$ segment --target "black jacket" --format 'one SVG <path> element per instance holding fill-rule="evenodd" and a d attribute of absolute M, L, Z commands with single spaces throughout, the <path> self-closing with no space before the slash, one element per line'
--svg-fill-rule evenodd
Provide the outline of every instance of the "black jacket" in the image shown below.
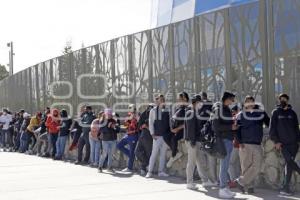
<path fill-rule="evenodd" d="M 142 113 L 139 118 L 138 124 L 138 128 L 141 129 L 143 125 L 147 123 L 148 124 L 150 110 L 153 109 L 149 107 L 143 112 Z"/>
<path fill-rule="evenodd" d="M 86 112 L 84 113 L 83 113 L 81 121 L 82 125 L 82 131 L 84 136 L 88 136 L 88 135 L 90 131 L 90 125 L 91 125 L 93 120 L 96 118 L 94 114 L 91 112 Z"/>
<path fill-rule="evenodd" d="M 14 124 L 16 129 L 18 130 L 16 131 L 20 131 L 21 129 L 21 127 L 23 123 L 24 118 L 22 117 L 18 117 L 20 118 L 17 118 Z"/>
<path fill-rule="evenodd" d="M 117 134 L 119 133 L 120 129 L 120 128 L 117 123 L 116 120 L 112 119 L 108 119 L 107 122 L 103 122 L 103 121 L 99 124 L 105 124 L 104 126 L 100 127 L 101 139 L 104 141 L 113 141 L 117 140 Z M 107 126 L 111 123 L 112 123 L 116 125 L 116 126 L 117 127 L 113 128 Z"/>
<path fill-rule="evenodd" d="M 170 134 L 170 114 L 168 109 L 164 108 L 162 110 L 158 107 L 154 107 L 156 108 L 153 108 L 155 112 L 154 129 L 155 135 L 157 136 L 161 136 L 165 137 L 169 132 Z"/>
<path fill-rule="evenodd" d="M 237 115 L 238 123 L 238 130 L 236 139 L 237 139 L 239 143 L 244 144 L 252 144 L 261 145 L 262 140 L 263 136 L 263 123 L 267 126 L 269 126 L 270 119 L 265 111 L 261 110 L 260 110 L 258 106 L 256 106 L 254 111 L 252 112 L 247 111 L 243 112 L 241 112 Z"/>
<path fill-rule="evenodd" d="M 232 113 L 229 107 L 224 105 L 221 103 L 216 103 L 213 107 L 213 121 L 212 126 L 213 130 L 217 137 L 219 137 L 223 139 L 227 139 L 232 140 L 234 139 L 234 132 L 232 129 L 232 127 L 234 123 Z"/>
<path fill-rule="evenodd" d="M 188 107 L 185 114 L 184 129 L 184 139 L 187 141 L 195 142 L 197 141 L 199 142 L 200 140 L 201 126 L 203 126 L 201 121 L 197 118 L 197 114 L 195 114 L 199 111 L 193 108 L 189 107 Z"/>
<path fill-rule="evenodd" d="M 284 145 L 295 145 L 300 141 L 300 137 L 299 124 L 297 115 L 290 105 L 289 105 L 287 110 L 284 110 L 281 106 L 277 106 L 277 108 L 273 110 L 271 119 L 270 130 L 270 136 L 272 140 L 276 143 L 281 143 Z"/>
<path fill-rule="evenodd" d="M 187 106 L 183 105 L 180 106 L 176 109 L 174 114 L 171 118 L 171 128 L 173 129 L 178 127 L 184 125 L 185 113 Z M 176 134 L 183 134 L 184 130 L 182 129 Z"/>
<path fill-rule="evenodd" d="M 61 123 L 61 124 L 59 132 L 59 136 L 68 136 L 68 135 L 70 132 L 70 128 L 72 124 L 72 119 L 63 119 Z"/>

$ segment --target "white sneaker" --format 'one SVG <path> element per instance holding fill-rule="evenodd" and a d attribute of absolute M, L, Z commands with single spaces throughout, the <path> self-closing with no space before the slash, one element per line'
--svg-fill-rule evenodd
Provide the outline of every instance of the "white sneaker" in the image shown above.
<path fill-rule="evenodd" d="M 152 177 L 152 173 L 150 172 L 148 172 L 146 176 L 146 178 L 151 178 Z"/>
<path fill-rule="evenodd" d="M 234 195 L 232 196 L 236 196 L 236 193 L 231 191 L 229 188 L 225 188 L 229 194 Z"/>
<path fill-rule="evenodd" d="M 224 199 L 230 199 L 234 198 L 235 194 L 234 196 L 231 191 L 230 193 L 227 188 L 222 188 L 224 189 L 219 189 L 219 198 Z"/>
<path fill-rule="evenodd" d="M 187 189 L 192 190 L 198 190 L 198 186 L 197 188 L 196 184 L 187 184 L 186 188 L 187 186 Z"/>
<path fill-rule="evenodd" d="M 214 187 L 218 186 L 218 183 L 217 182 L 213 182 L 209 180 L 207 181 L 202 183 L 202 186 L 205 187 Z"/>
<path fill-rule="evenodd" d="M 121 171 L 123 172 L 131 172 L 133 171 L 128 168 L 126 168 Z"/>
<path fill-rule="evenodd" d="M 141 172 L 141 176 L 145 176 L 146 175 L 146 171 L 145 170 L 141 170 L 140 174 Z"/>
<path fill-rule="evenodd" d="M 174 162 L 178 160 L 179 158 L 183 156 L 184 155 L 180 152 L 178 152 L 175 157 L 171 157 L 168 162 L 167 164 L 167 168 L 171 168 Z"/>
<path fill-rule="evenodd" d="M 158 176 L 161 177 L 169 177 L 169 175 L 168 174 L 164 172 L 162 172 L 158 173 Z"/>

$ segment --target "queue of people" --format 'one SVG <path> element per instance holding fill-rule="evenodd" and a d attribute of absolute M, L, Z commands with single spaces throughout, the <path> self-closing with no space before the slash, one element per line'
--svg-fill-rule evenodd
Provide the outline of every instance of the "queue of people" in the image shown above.
<path fill-rule="evenodd" d="M 300 163 L 294 161 L 299 147 L 300 137 L 299 124 L 297 115 L 289 103 L 289 97 L 286 93 L 279 96 L 279 104 L 273 111 L 270 119 L 268 115 L 252 96 L 246 96 L 241 109 L 237 106 L 234 93 L 224 92 L 220 102 L 212 103 L 205 92 L 191 97 L 185 92 L 181 92 L 174 107 L 167 105 L 163 94 L 156 96 L 154 103 L 150 103 L 142 113 L 138 112 L 134 104 L 129 106 L 126 120 L 121 121 L 120 116 L 111 109 L 107 108 L 95 114 L 91 106 L 84 106 L 74 119 L 70 118 L 66 110 L 62 110 L 46 108 L 44 112 L 38 112 L 32 116 L 23 109 L 13 115 L 7 108 L 0 112 L 0 147 L 5 151 L 11 151 L 36 155 L 61 160 L 67 159 L 66 152 L 77 150 L 77 159 L 75 164 L 88 165 L 97 168 L 100 174 L 105 169 L 114 174 L 113 155 L 118 150 L 128 159 L 127 167 L 121 171 L 130 173 L 136 170 L 134 163 L 137 159 L 141 175 L 151 179 L 156 171 L 159 177 L 169 177 L 167 170 L 184 155 L 178 148 L 179 141 L 184 140 L 188 156 L 186 169 L 187 189 L 194 190 L 199 189 L 194 181 L 195 169 L 198 173 L 204 187 L 219 187 L 219 197 L 227 199 L 235 198 L 236 193 L 229 188 L 236 187 L 243 193 L 255 194 L 255 180 L 260 171 L 263 160 L 263 153 L 262 144 L 264 127 L 269 127 L 270 137 L 276 149 L 281 152 L 286 162 L 284 173 L 284 182 L 280 193 L 284 195 L 292 195 L 290 188 L 291 177 L 293 172 L 300 174 Z M 167 150 L 171 149 L 171 158 L 167 161 Z M 124 133 L 122 139 L 118 141 L 119 133 Z M 155 165 L 158 160 L 158 170 L 155 169 Z M 217 167 L 218 159 L 220 163 L 219 171 Z M 71 146 L 66 147 L 68 139 Z"/>

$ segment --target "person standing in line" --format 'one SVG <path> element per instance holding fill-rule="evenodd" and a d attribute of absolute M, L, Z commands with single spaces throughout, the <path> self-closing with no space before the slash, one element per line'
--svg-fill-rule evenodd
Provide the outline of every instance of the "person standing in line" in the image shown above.
<path fill-rule="evenodd" d="M 100 133 L 101 135 L 100 128 L 100 123 L 102 120 L 104 113 L 104 111 L 100 111 L 98 114 L 97 118 L 94 120 L 93 121 L 91 125 L 91 129 L 89 137 L 90 144 L 91 148 L 90 161 L 90 165 L 93 167 L 98 167 L 99 163 L 100 153 L 101 146 Z"/>
<path fill-rule="evenodd" d="M 59 128 L 59 132 L 58 137 L 56 144 L 56 148 L 57 150 L 55 158 L 55 160 L 62 160 L 64 155 L 66 143 L 69 137 L 70 132 L 70 128 L 72 124 L 72 119 L 69 118 L 68 115 L 67 111 L 64 109 L 62 109 L 60 114 L 61 118 L 61 124 Z"/>
<path fill-rule="evenodd" d="M 201 142 L 200 144 L 201 138 L 201 132 L 200 132 L 203 125 L 201 120 L 199 119 L 198 115 L 199 109 L 201 106 L 201 97 L 200 95 L 196 95 L 192 97 L 192 104 L 187 108 L 185 116 L 184 131 L 184 136 L 185 142 L 187 149 L 188 154 L 188 158 L 186 170 L 187 184 L 187 189 L 193 190 L 197 190 L 198 188 L 194 182 L 193 179 L 195 167 L 197 167 L 197 169 L 198 173 L 202 180 L 207 179 L 207 173 L 208 172 L 203 169 L 203 163 L 201 163 Z"/>
<path fill-rule="evenodd" d="M 236 194 L 228 188 L 229 177 L 228 173 L 231 154 L 233 147 L 234 132 L 237 130 L 237 126 L 234 122 L 230 107 L 235 101 L 235 94 L 228 92 L 224 92 L 221 102 L 217 103 L 213 106 L 213 112 L 214 114 L 212 126 L 213 130 L 217 137 L 222 139 L 224 146 L 226 150 L 226 154 L 225 158 L 221 159 L 220 164 L 220 170 L 219 179 L 220 183 L 219 196 L 221 198 L 228 199 L 233 198 Z"/>
<path fill-rule="evenodd" d="M 92 110 L 92 107 L 90 106 L 86 106 L 85 112 L 82 114 L 81 123 L 82 129 L 82 133 L 79 139 L 78 144 L 78 149 L 77 162 L 76 160 L 75 164 L 87 164 L 89 163 L 90 153 L 90 147 L 89 136 L 91 125 L 94 119 L 96 118 Z M 83 162 L 82 161 L 83 153 L 83 149 L 85 146 L 85 156 Z"/>
<path fill-rule="evenodd" d="M 145 176 L 147 172 L 147 167 L 149 164 L 149 162 L 152 150 L 153 143 L 153 139 L 150 133 L 148 125 L 149 123 L 149 115 L 151 110 L 155 105 L 151 103 L 150 103 L 147 108 L 141 115 L 138 122 L 138 126 L 140 131 L 141 131 L 137 144 L 135 151 L 136 157 L 140 163 L 141 169 L 141 176 Z"/>
<path fill-rule="evenodd" d="M 84 106 L 82 106 L 77 114 L 77 115 L 73 121 L 73 122 L 70 129 L 71 130 L 71 134 L 72 142 L 70 146 L 69 147 L 69 151 L 73 151 L 73 150 L 77 149 L 78 145 L 78 142 L 82 132 L 82 125 L 81 127 L 80 123 L 82 116 L 86 111 L 86 107 Z"/>
<path fill-rule="evenodd" d="M 30 124 L 31 116 L 29 113 L 25 112 L 23 115 L 24 120 L 23 121 L 22 126 L 21 124 L 21 129 L 20 144 L 19 151 L 20 153 L 24 153 L 26 151 L 27 141 L 27 135 L 26 131 L 29 124 Z"/>
<path fill-rule="evenodd" d="M 132 172 L 135 158 L 135 150 L 138 138 L 138 117 L 136 111 L 135 105 L 131 104 L 130 106 L 129 104 L 129 111 L 128 116 L 124 124 L 127 128 L 127 132 L 126 134 L 117 145 L 117 147 L 122 153 L 128 157 L 128 163 L 126 168 L 121 171 L 126 172 Z"/>
<path fill-rule="evenodd" d="M 47 117 L 50 113 L 50 108 L 47 107 L 44 111 L 41 121 L 41 123 L 40 128 L 35 131 L 38 133 L 36 148 L 35 151 L 36 151 L 38 156 L 47 157 L 51 156 L 50 155 L 51 145 L 49 145 L 48 136 L 48 131 L 46 125 Z"/>
<path fill-rule="evenodd" d="M 153 144 L 152 151 L 149 163 L 149 169 L 146 178 L 151 178 L 153 174 L 154 166 L 157 159 L 158 153 L 160 158 L 159 160 L 159 164 L 158 175 L 160 177 L 166 177 L 170 176 L 168 174 L 164 172 L 166 161 L 166 154 L 168 147 L 164 140 L 164 136 L 170 132 L 170 120 L 169 111 L 165 106 L 165 98 L 162 94 L 157 97 L 156 98 L 157 106 L 150 111 L 149 116 L 149 129 L 151 134 L 153 138 Z"/>
<path fill-rule="evenodd" d="M 202 186 L 205 187 L 211 187 L 218 186 L 217 175 L 217 159 L 206 152 L 202 150 L 200 150 L 199 155 L 200 163 L 200 167 L 199 169 L 201 173 L 200 175 L 202 182 Z M 212 108 L 213 104 L 212 102 L 208 100 L 208 97 L 206 92 L 202 92 L 201 95 L 201 105 L 197 111 L 199 117 L 198 119 L 200 123 L 199 128 L 200 126 L 200 131 L 206 123 L 210 118 L 212 112 Z"/>
<path fill-rule="evenodd" d="M 52 109 L 50 112 L 50 113 L 47 118 L 46 123 L 45 123 L 48 130 L 48 140 L 50 145 L 51 143 L 52 151 L 50 156 L 53 158 L 55 157 L 57 151 L 56 146 L 56 144 L 58 137 L 60 123 L 61 121 L 59 111 L 58 109 Z"/>
<path fill-rule="evenodd" d="M 9 113 L 8 109 L 3 109 L 2 115 L 0 117 L 0 123 L 2 124 L 1 143 L 4 151 L 6 151 L 7 144 L 8 143 L 6 142 L 10 140 L 9 128 L 10 124 L 11 123 L 13 119 L 12 120 L 12 115 L 10 114 Z"/>
<path fill-rule="evenodd" d="M 181 92 L 178 96 L 177 108 L 176 108 L 175 112 L 171 118 L 171 131 L 168 137 L 168 142 L 172 152 L 171 158 L 169 160 L 167 164 L 167 168 L 171 168 L 174 162 L 176 162 L 183 155 L 182 152 L 178 152 L 178 143 L 182 138 L 183 140 L 184 130 L 184 125 L 185 111 L 188 105 L 189 99 L 189 95 L 185 92 Z"/>
<path fill-rule="evenodd" d="M 294 171 L 300 174 L 300 168 L 295 161 L 295 158 L 298 152 L 300 139 L 299 123 L 298 118 L 296 112 L 292 108 L 292 107 L 289 103 L 289 96 L 286 94 L 279 95 L 279 100 L 280 104 L 273 110 L 271 119 L 270 128 L 270 136 L 275 144 L 275 149 L 281 152 L 286 162 L 284 176 L 284 182 L 282 190 L 281 189 L 280 194 L 287 195 L 293 195 L 293 193 L 290 189 L 290 183 L 293 171 Z"/>
<path fill-rule="evenodd" d="M 238 130 L 236 138 L 240 145 L 239 153 L 242 172 L 240 176 L 235 180 L 236 184 L 243 194 L 246 191 L 251 194 L 255 193 L 254 192 L 254 182 L 258 175 L 261 169 L 261 165 L 263 160 L 263 150 L 261 145 L 263 137 L 263 125 L 269 126 L 270 120 L 266 112 L 257 105 L 256 106 L 254 97 L 250 96 L 246 96 L 244 103 L 244 110 L 237 115 Z"/>
<path fill-rule="evenodd" d="M 231 155 L 229 167 L 229 174 L 230 180 L 228 184 L 229 186 L 229 188 L 236 188 L 237 186 L 236 182 L 235 181 L 241 174 L 241 166 L 240 161 L 239 150 L 240 146 L 238 140 L 236 139 L 237 133 L 237 129 L 235 132 L 235 135 L 233 143 L 233 149 Z M 235 124 L 237 124 L 237 115 L 239 114 L 240 110 L 239 106 L 238 105 L 234 105 L 231 110 L 235 121 Z"/>
<path fill-rule="evenodd" d="M 108 171 L 114 173 L 114 171 L 112 167 L 113 155 L 115 151 L 117 142 L 117 134 L 119 133 L 120 129 L 120 128 L 117 122 L 113 117 L 113 114 L 112 109 L 108 108 L 104 110 L 104 116 L 100 123 L 100 130 L 102 141 L 102 145 L 103 149 L 99 164 L 98 171 L 100 173 L 102 173 L 104 164 L 107 156 L 108 158 L 107 167 Z"/>
<path fill-rule="evenodd" d="M 15 125 L 15 130 L 17 133 L 17 134 L 14 141 L 14 151 L 18 151 L 20 147 L 21 130 L 21 127 L 24 119 L 23 116 L 25 112 L 25 110 L 21 109 L 17 116 L 17 118 L 14 125 Z"/>
<path fill-rule="evenodd" d="M 41 121 L 42 113 L 38 112 L 37 113 L 35 116 L 31 117 L 29 125 L 27 127 L 26 131 L 24 132 L 25 136 L 25 142 L 23 147 L 22 152 L 26 152 L 28 150 L 28 153 L 32 154 L 31 150 L 28 149 L 29 145 L 30 140 L 33 138 L 34 141 L 36 141 L 35 134 L 34 135 L 34 130 L 38 128 L 40 125 Z M 36 144 L 33 144 L 33 148 L 35 145 Z"/>

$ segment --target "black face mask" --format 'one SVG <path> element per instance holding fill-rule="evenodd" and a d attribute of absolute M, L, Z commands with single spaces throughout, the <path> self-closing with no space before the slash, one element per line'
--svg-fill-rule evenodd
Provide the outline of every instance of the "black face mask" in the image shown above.
<path fill-rule="evenodd" d="M 281 108 L 282 106 L 284 108 L 288 105 L 286 101 L 280 101 Z"/>

